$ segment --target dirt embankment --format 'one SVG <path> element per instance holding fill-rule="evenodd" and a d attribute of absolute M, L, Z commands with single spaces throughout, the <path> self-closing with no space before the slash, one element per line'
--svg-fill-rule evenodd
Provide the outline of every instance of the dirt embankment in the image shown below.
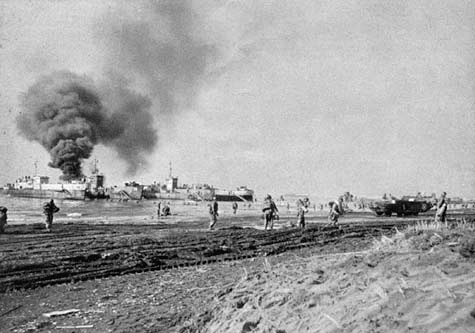
<path fill-rule="evenodd" d="M 225 295 L 217 298 L 213 308 L 197 318 L 195 323 L 181 332 L 234 332 L 238 333 L 253 332 L 365 332 L 475 332 L 475 250 L 474 246 L 475 232 L 470 230 L 452 231 L 428 231 L 417 234 L 398 233 L 392 238 L 383 237 L 380 241 L 375 241 L 370 250 L 364 252 L 321 256 L 317 255 L 265 266 L 263 271 L 244 277 Z"/>

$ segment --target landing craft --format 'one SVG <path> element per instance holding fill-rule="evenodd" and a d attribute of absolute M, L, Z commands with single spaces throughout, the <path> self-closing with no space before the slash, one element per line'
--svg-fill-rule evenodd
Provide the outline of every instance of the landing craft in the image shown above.
<path fill-rule="evenodd" d="M 49 184 L 48 177 L 36 176 L 32 177 L 26 176 L 16 180 L 14 184 L 8 184 L 4 187 L 2 192 L 7 195 L 14 197 L 37 198 L 47 199 L 52 198 L 57 199 L 80 200 L 84 200 L 86 197 L 86 193 L 87 185 L 81 182 L 59 183 Z"/>
<path fill-rule="evenodd" d="M 75 200 L 98 199 L 103 199 L 107 197 L 103 186 L 104 176 L 100 174 L 94 174 L 89 177 L 81 179 L 68 181 L 63 183 L 49 183 L 49 177 L 36 175 L 37 176 L 25 176 L 16 180 L 13 184 L 8 184 L 3 187 L 2 193 L 14 197 L 39 198 L 47 199 L 51 198 L 58 199 Z"/>
<path fill-rule="evenodd" d="M 178 177 L 174 177 L 172 174 L 171 162 L 170 164 L 169 175 L 165 182 L 161 183 L 156 182 L 152 185 L 147 186 L 143 188 L 143 196 L 145 199 L 174 200 L 205 201 L 210 201 L 214 199 L 218 201 L 233 201 L 254 202 L 254 191 L 242 185 L 235 190 L 228 190 L 218 189 L 211 185 L 207 184 L 178 184 Z"/>
<path fill-rule="evenodd" d="M 4 186 L 1 193 L 14 197 L 50 199 L 71 200 L 104 199 L 109 197 L 106 193 L 104 186 L 104 175 L 100 173 L 97 167 L 97 160 L 93 160 L 92 176 L 67 181 L 60 183 L 49 183 L 49 177 L 37 175 L 37 162 L 34 163 L 35 169 L 35 176 L 25 176 L 18 179 L 12 184 L 10 183 Z"/>
<path fill-rule="evenodd" d="M 248 201 L 252 202 L 254 199 L 254 191 L 250 189 L 245 186 L 241 186 L 234 190 L 231 191 L 215 189 L 214 188 L 213 197 L 215 197 L 217 201 Z"/>
<path fill-rule="evenodd" d="M 106 189 L 106 193 L 108 197 L 112 200 L 128 201 L 129 200 L 140 200 L 144 197 L 143 192 L 144 186 L 134 181 L 125 183 L 123 186 L 114 186 Z"/>

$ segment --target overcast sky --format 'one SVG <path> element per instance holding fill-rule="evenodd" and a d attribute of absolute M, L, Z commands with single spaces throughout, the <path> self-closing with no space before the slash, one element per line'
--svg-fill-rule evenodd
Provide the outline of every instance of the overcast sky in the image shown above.
<path fill-rule="evenodd" d="M 360 195 L 374 196 L 389 193 L 397 195 L 446 191 L 452 196 L 475 197 L 475 1 L 353 1 L 349 0 L 309 1 L 145 1 L 33 1 L 5 0 L 0 3 L 0 131 L 0 184 L 34 172 L 34 162 L 38 159 L 38 172 L 58 178 L 60 172 L 47 166 L 51 156 L 39 143 L 30 141 L 20 134 L 15 119 L 22 111 L 21 96 L 42 76 L 64 70 L 89 78 L 99 87 L 115 87 L 117 77 L 127 82 L 127 89 L 151 101 L 152 126 L 158 137 L 158 143 L 144 155 L 135 175 L 127 174 L 128 165 L 114 148 L 98 143 L 93 152 L 110 185 L 133 179 L 145 183 L 166 179 L 169 160 L 181 183 L 213 183 L 216 187 L 231 189 L 245 184 L 261 193 L 303 193 L 321 196 L 332 196 L 347 191 Z M 104 100 L 104 105 L 113 110 L 115 102 Z M 83 171 L 89 172 L 87 160 Z"/>

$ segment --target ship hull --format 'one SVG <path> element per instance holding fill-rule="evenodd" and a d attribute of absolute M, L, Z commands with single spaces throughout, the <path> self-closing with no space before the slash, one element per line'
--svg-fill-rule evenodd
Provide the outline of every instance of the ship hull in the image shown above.
<path fill-rule="evenodd" d="M 214 197 L 218 201 L 222 201 L 226 202 L 233 201 L 248 201 L 253 202 L 254 199 L 252 194 L 237 195 L 231 194 L 213 194 L 213 192 L 205 193 L 201 192 L 201 193 L 192 192 L 188 193 L 181 193 L 177 192 L 171 193 L 158 193 L 144 192 L 143 197 L 144 199 L 155 200 L 182 200 L 205 201 L 212 201 Z"/>
<path fill-rule="evenodd" d="M 252 202 L 253 200 L 253 195 L 249 194 L 242 195 L 224 194 L 215 194 L 215 197 L 217 201 L 248 201 Z"/>
<path fill-rule="evenodd" d="M 176 193 L 178 192 L 171 193 L 149 192 L 144 192 L 143 194 L 143 198 L 149 200 L 188 200 L 199 201 L 210 200 L 212 199 L 208 199 L 188 193 Z"/>
<path fill-rule="evenodd" d="M 127 201 L 128 200 L 141 200 L 143 197 L 143 186 L 126 186 L 122 187 L 115 187 L 110 189 L 106 194 L 111 200 Z"/>
<path fill-rule="evenodd" d="M 27 189 L 10 189 L 4 192 L 6 194 L 13 197 L 32 198 L 50 199 L 67 200 L 85 200 L 86 196 L 84 190 L 60 191 L 49 190 Z"/>
<path fill-rule="evenodd" d="M 85 197 L 88 199 L 93 200 L 97 200 L 110 199 L 110 196 L 104 192 L 96 192 L 86 191 L 85 193 Z"/>
<path fill-rule="evenodd" d="M 188 199 L 188 195 L 181 193 L 154 193 L 155 197 L 154 199 L 163 200 L 184 200 Z"/>

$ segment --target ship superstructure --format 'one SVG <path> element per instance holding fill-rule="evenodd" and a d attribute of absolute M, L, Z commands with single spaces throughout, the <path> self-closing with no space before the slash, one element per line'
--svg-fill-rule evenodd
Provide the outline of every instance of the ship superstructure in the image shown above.
<path fill-rule="evenodd" d="M 254 201 L 254 191 L 244 186 L 239 187 L 235 190 L 225 190 L 216 188 L 212 185 L 206 184 L 185 184 L 179 185 L 178 177 L 172 175 L 171 163 L 170 165 L 169 174 L 167 179 L 163 183 L 157 182 L 151 185 L 144 187 L 143 192 L 144 198 L 151 199 L 178 200 L 210 201 L 216 198 L 217 201 Z"/>
<path fill-rule="evenodd" d="M 35 176 L 24 176 L 18 179 L 12 184 L 7 184 L 3 189 L 3 193 L 11 196 L 33 198 L 46 198 L 75 200 L 96 199 L 100 199 L 107 198 L 104 186 L 104 175 L 99 173 L 97 169 L 97 161 L 94 161 L 94 168 L 91 176 L 59 183 L 50 183 L 50 178 L 46 176 L 36 175 L 36 162 L 35 165 Z"/>
<path fill-rule="evenodd" d="M 6 194 L 13 196 L 23 197 L 40 198 L 68 199 L 75 200 L 84 200 L 86 197 L 86 191 L 88 188 L 88 184 L 81 181 L 73 181 L 65 183 L 49 183 L 49 177 L 43 176 L 26 176 L 16 180 L 15 183 L 7 185 L 6 190 Z"/>
<path fill-rule="evenodd" d="M 7 184 L 3 189 L 2 193 L 18 197 L 66 199 L 73 200 L 81 200 L 108 199 L 124 201 L 129 200 L 153 199 L 168 200 L 179 200 L 210 201 L 214 199 L 221 201 L 254 201 L 254 191 L 244 186 L 239 187 L 235 190 L 228 190 L 220 189 L 208 184 L 185 184 L 179 185 L 178 178 L 172 175 L 171 164 L 168 178 L 162 183 L 156 182 L 151 185 L 142 185 L 134 181 L 128 182 L 120 186 L 115 186 L 105 187 L 105 176 L 98 171 L 97 166 L 97 161 L 95 160 L 90 176 L 80 179 L 57 183 L 50 183 L 50 178 L 46 176 L 26 176 L 18 179 L 12 184 Z"/>

